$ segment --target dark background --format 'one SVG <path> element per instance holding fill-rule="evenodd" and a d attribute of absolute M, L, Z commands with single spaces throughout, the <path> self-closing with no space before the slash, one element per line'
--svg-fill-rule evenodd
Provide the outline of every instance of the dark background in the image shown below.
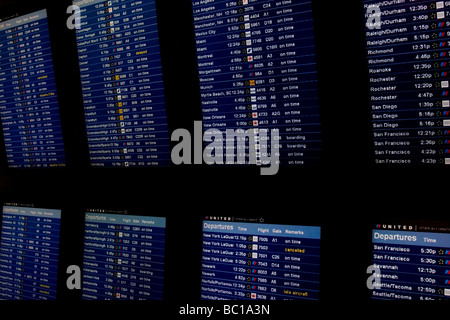
<path fill-rule="evenodd" d="M 0 2 L 0 15 L 5 17 L 15 13 L 24 14 L 47 8 L 62 125 L 66 149 L 67 167 L 54 169 L 13 170 L 7 168 L 4 148 L 1 149 L 0 200 L 8 202 L 32 203 L 37 207 L 62 209 L 62 220 L 57 307 L 83 317 L 88 307 L 91 315 L 117 317 L 143 312 L 150 318 L 152 313 L 162 311 L 173 317 L 185 303 L 204 306 L 213 304 L 200 301 L 201 218 L 207 215 L 262 217 L 275 223 L 309 224 L 322 226 L 321 299 L 317 304 L 303 301 L 271 303 L 272 319 L 314 311 L 319 317 L 331 311 L 336 315 L 358 314 L 362 317 L 372 316 L 371 310 L 388 311 L 393 315 L 431 310 L 428 304 L 382 303 L 370 301 L 365 283 L 368 276 L 365 272 L 370 262 L 370 227 L 389 219 L 425 219 L 449 221 L 448 207 L 450 187 L 450 172 L 448 168 L 376 167 L 372 164 L 367 64 L 365 55 L 363 7 L 361 1 L 313 1 L 317 51 L 323 146 L 323 162 L 311 167 L 281 167 L 277 176 L 261 177 L 257 168 L 229 167 L 212 167 L 205 165 L 175 166 L 164 168 L 90 168 L 86 138 L 74 31 L 66 28 L 68 0 L 4 1 Z M 68 290 L 65 285 L 68 265 L 82 265 L 82 252 L 84 213 L 85 208 L 125 209 L 137 214 L 167 217 L 165 302 L 128 303 L 80 302 L 81 292 Z M 157 5 L 169 132 L 185 127 L 192 133 L 194 120 L 202 120 L 198 88 L 191 0 L 166 1 L 156 0 Z M 32 308 L 23 308 L 16 302 L 1 303 L 2 310 L 11 308 L 34 314 L 35 310 L 47 312 L 49 303 L 28 303 Z M 438 312 L 444 308 L 433 303 L 432 312 Z M 356 311 L 362 305 L 365 311 Z"/>

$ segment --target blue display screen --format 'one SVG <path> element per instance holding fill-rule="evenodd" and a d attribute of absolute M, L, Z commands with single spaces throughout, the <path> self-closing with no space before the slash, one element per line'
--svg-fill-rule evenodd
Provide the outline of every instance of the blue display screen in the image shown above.
<path fill-rule="evenodd" d="M 245 131 L 248 135 L 248 145 L 244 148 L 226 149 L 227 163 L 240 164 L 249 164 L 249 159 L 242 160 L 241 154 L 247 155 L 254 154 L 256 164 L 268 164 L 275 152 L 278 164 L 297 165 L 314 164 L 320 159 L 321 147 L 321 130 L 320 125 L 315 41 L 314 37 L 312 7 L 311 1 L 265 1 L 247 0 L 231 1 L 227 0 L 205 1 L 193 1 L 194 25 L 204 130 L 206 136 L 211 135 L 217 136 L 213 130 L 223 132 L 228 129 Z M 268 138 L 273 141 L 272 130 L 278 130 L 277 144 L 266 143 Z M 237 157 L 231 162 L 232 154 Z"/>
<path fill-rule="evenodd" d="M 371 120 L 375 164 L 412 165 L 450 165 L 450 150 L 448 146 L 450 137 L 449 62 L 449 8 L 450 4 L 445 1 L 410 1 L 406 2 L 390 1 L 382 2 L 371 0 L 364 0 L 365 16 L 371 24 L 366 30 L 366 42 L 369 80 Z"/>
<path fill-rule="evenodd" d="M 82 300 L 163 300 L 163 285 L 165 246 L 165 234 L 166 218 L 139 216 L 134 216 L 86 212 L 83 263 Z"/>
<path fill-rule="evenodd" d="M 57 276 L 61 211 L 57 210 L 4 206 L 3 208 L 0 251 L 0 299 L 5 300 L 56 300 Z"/>
<path fill-rule="evenodd" d="M 379 269 L 378 279 L 379 283 L 374 285 L 372 292 L 372 299 L 427 300 L 450 300 L 450 232 L 433 232 L 438 228 L 423 228 L 420 233 L 417 226 L 403 226 L 399 228 L 395 225 L 383 225 L 379 224 L 372 232 L 372 251 L 374 267 Z"/>
<path fill-rule="evenodd" d="M 204 220 L 203 225 L 203 235 L 201 279 L 201 299 L 206 300 L 291 300 L 302 299 L 319 300 L 320 236 L 320 227 L 281 225 L 217 221 Z"/>
<path fill-rule="evenodd" d="M 81 26 L 76 30 L 79 65 L 88 143 L 91 165 L 105 167 L 140 167 L 170 165 L 170 152 L 165 103 L 155 1 L 116 0 L 108 1 L 90 0 L 88 1 L 75 1 L 74 4 L 79 6 Z"/>
<path fill-rule="evenodd" d="M 46 10 L 42 10 L 5 21 L 0 23 L 0 111 L 8 166 L 12 168 L 41 168 L 65 166 L 65 156 L 56 88 Z"/>

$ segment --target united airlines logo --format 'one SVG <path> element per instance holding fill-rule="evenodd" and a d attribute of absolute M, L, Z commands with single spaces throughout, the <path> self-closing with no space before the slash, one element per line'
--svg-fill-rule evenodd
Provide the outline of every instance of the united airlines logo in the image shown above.
<path fill-rule="evenodd" d="M 396 230 L 411 231 L 415 230 L 415 226 L 411 225 L 393 224 L 377 224 L 375 228 L 377 229 L 388 230 Z"/>

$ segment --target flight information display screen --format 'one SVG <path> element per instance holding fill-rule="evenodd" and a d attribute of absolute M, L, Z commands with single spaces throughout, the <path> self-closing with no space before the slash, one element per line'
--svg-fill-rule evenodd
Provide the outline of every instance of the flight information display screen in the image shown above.
<path fill-rule="evenodd" d="M 82 295 L 82 300 L 163 300 L 163 285 L 166 219 L 164 218 L 105 213 L 105 210 L 89 210 L 85 215 L 85 228 L 83 262 Z"/>
<path fill-rule="evenodd" d="M 364 7 L 370 13 L 365 15 L 372 24 L 366 30 L 366 39 L 369 79 L 371 118 L 375 163 L 380 164 L 421 165 L 450 165 L 450 136 L 449 55 L 450 36 L 449 3 L 445 1 L 384 1 L 364 0 Z M 379 13 L 373 8 L 378 5 Z"/>
<path fill-rule="evenodd" d="M 167 124 L 155 1 L 115 0 L 108 1 L 98 0 L 83 0 L 74 2 L 80 9 L 80 28 L 76 30 L 79 64 L 88 143 L 91 165 L 103 167 L 140 167 L 170 165 L 169 137 Z"/>
<path fill-rule="evenodd" d="M 225 134 L 225 129 L 247 132 L 248 144 L 245 148 L 238 146 L 238 138 L 234 150 L 227 147 L 223 152 L 227 159 L 226 163 L 245 164 L 250 160 L 242 160 L 242 154 L 246 157 L 253 153 L 257 164 L 269 164 L 268 158 L 276 154 L 278 164 L 296 165 L 313 164 L 320 158 L 321 146 L 321 137 L 314 33 L 311 1 L 285 1 L 227 0 L 201 1 L 193 0 L 193 15 L 204 131 L 207 137 L 213 135 L 217 141 L 218 132 Z M 277 143 L 272 144 L 274 137 L 271 132 L 278 129 Z"/>
<path fill-rule="evenodd" d="M 3 210 L 0 249 L 0 299 L 5 300 L 56 300 L 57 277 L 61 210 L 42 209 L 27 207 L 4 206 Z"/>
<path fill-rule="evenodd" d="M 379 224 L 372 230 L 372 256 L 373 266 L 378 268 L 378 285 L 375 281 L 372 293 L 372 299 L 427 300 L 450 300 L 450 227 L 428 225 L 383 224 Z"/>
<path fill-rule="evenodd" d="M 201 281 L 201 300 L 294 300 L 298 299 L 319 300 L 320 238 L 320 227 L 266 224 L 257 222 L 233 222 L 234 218 L 227 218 L 207 217 L 203 222 L 203 235 Z"/>
<path fill-rule="evenodd" d="M 61 128 L 59 108 L 56 88 L 46 10 L 42 10 L 15 18 L 0 22 L 0 111 L 8 166 L 12 168 L 53 167 L 65 166 L 65 154 Z"/>

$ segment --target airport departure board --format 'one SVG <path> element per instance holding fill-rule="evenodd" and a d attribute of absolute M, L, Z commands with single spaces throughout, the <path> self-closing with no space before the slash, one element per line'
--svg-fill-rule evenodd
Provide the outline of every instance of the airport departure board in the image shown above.
<path fill-rule="evenodd" d="M 422 225 L 412 224 L 377 224 L 372 232 L 372 259 L 374 267 L 378 268 L 378 283 L 374 283 L 372 294 L 372 299 L 395 300 L 420 300 L 424 301 L 439 300 L 450 300 L 450 228 L 431 224 Z"/>
<path fill-rule="evenodd" d="M 53 63 L 46 9 L 0 22 L 0 112 L 8 166 L 12 168 L 44 168 L 65 166 L 65 155 Z"/>
<path fill-rule="evenodd" d="M 3 208 L 0 249 L 0 299 L 5 300 L 56 300 L 57 280 L 61 211 L 57 210 L 10 206 L 4 206 Z"/>
<path fill-rule="evenodd" d="M 248 164 L 249 160 L 242 160 L 242 155 L 254 155 L 255 163 L 265 165 L 274 159 L 280 164 L 295 165 L 315 164 L 321 156 L 321 135 L 314 33 L 311 1 L 267 1 L 245 0 L 232 1 L 228 0 L 201 1 L 193 0 L 194 27 L 204 130 L 207 136 L 212 135 L 217 136 L 217 132 L 225 133 L 226 129 L 247 132 L 248 144 L 245 148 L 238 147 L 238 138 L 234 149 L 223 147 L 228 164 Z M 278 130 L 278 135 L 272 135 L 272 130 Z M 275 138 L 277 143 L 271 144 Z"/>
<path fill-rule="evenodd" d="M 86 213 L 83 261 L 82 299 L 87 300 L 162 300 L 163 296 L 165 237 L 166 218 L 104 213 L 91 210 Z"/>
<path fill-rule="evenodd" d="M 364 8 L 369 12 L 365 15 L 371 23 L 366 30 L 366 40 L 369 81 L 372 134 L 375 163 L 391 165 L 450 165 L 450 159 L 450 84 L 449 68 L 450 28 L 449 12 L 450 4 L 446 1 L 390 1 L 382 2 L 364 0 Z"/>
<path fill-rule="evenodd" d="M 201 281 L 201 300 L 295 300 L 299 299 L 314 300 L 319 300 L 320 268 L 320 227 L 287 225 L 277 225 L 260 223 L 234 222 L 207 217 L 203 222 L 203 231 Z"/>
<path fill-rule="evenodd" d="M 170 153 L 159 42 L 155 1 L 115 0 L 108 1 L 94 0 L 83 0 L 74 2 L 80 9 L 80 27 L 76 32 L 83 101 L 90 160 L 92 166 L 107 167 L 134 167 L 165 166 L 170 164 Z"/>

